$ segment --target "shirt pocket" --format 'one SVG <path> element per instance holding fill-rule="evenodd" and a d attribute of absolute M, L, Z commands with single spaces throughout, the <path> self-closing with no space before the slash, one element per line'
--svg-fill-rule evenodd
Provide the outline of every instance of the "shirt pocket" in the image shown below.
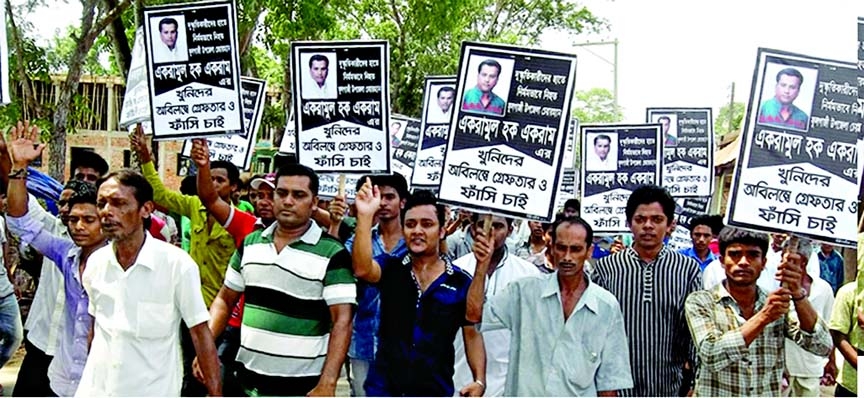
<path fill-rule="evenodd" d="M 147 302 L 140 302 L 137 304 L 136 333 L 136 337 L 155 339 L 169 336 L 173 331 L 172 322 L 174 309 L 171 304 L 167 304 Z"/>
<path fill-rule="evenodd" d="M 589 391 L 594 389 L 595 377 L 601 361 L 599 350 L 590 346 L 583 341 L 574 344 L 574 348 L 567 367 L 569 381 L 581 392 Z"/>

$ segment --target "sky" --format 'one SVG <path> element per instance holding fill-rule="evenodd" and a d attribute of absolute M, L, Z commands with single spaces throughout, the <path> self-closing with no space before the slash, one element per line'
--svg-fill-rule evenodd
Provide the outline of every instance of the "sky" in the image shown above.
<path fill-rule="evenodd" d="M 718 1 L 696 0 L 582 0 L 578 2 L 610 23 L 610 30 L 600 35 L 574 37 L 569 43 L 553 33 L 543 36 L 543 48 L 577 54 L 576 90 L 585 90 L 595 87 L 613 89 L 614 75 L 613 70 L 614 50 L 612 45 L 583 47 L 572 45 L 577 43 L 618 40 L 618 80 L 619 104 L 624 107 L 625 122 L 644 122 L 646 107 L 713 107 L 715 113 L 729 101 L 731 86 L 735 82 L 735 102 L 749 102 L 751 81 L 756 62 L 757 48 L 763 47 L 829 59 L 853 62 L 857 59 L 857 37 L 856 16 L 864 16 L 864 1 L 813 0 L 728 0 Z"/>
<path fill-rule="evenodd" d="M 636 123 L 644 121 L 646 107 L 713 107 L 715 113 L 729 101 L 731 85 L 735 82 L 735 102 L 748 102 L 753 71 L 755 67 L 757 48 L 764 47 L 823 58 L 853 62 L 856 58 L 856 16 L 864 16 L 864 0 L 722 0 L 579 0 L 578 2 L 610 23 L 609 30 L 598 35 L 582 35 L 563 41 L 561 33 L 547 32 L 542 38 L 542 48 L 576 54 L 578 58 L 576 85 L 577 91 L 598 87 L 614 90 L 613 45 L 589 46 L 573 46 L 578 43 L 618 40 L 618 81 L 619 103 L 623 108 L 626 122 Z M 80 3 L 73 0 L 64 2 L 48 0 L 51 5 L 39 9 L 24 18 L 37 22 L 38 33 L 44 38 L 52 37 L 69 25 L 79 23 Z M 24 0 L 15 0 L 12 4 L 21 4 Z"/>

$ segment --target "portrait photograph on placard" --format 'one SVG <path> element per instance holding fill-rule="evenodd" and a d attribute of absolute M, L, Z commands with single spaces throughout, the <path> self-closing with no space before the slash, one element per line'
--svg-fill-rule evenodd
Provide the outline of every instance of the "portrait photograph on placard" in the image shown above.
<path fill-rule="evenodd" d="M 149 19 L 151 35 L 152 51 L 153 62 L 157 63 L 184 62 L 188 61 L 188 55 L 185 24 L 185 15 L 181 14 L 153 17 Z"/>
<path fill-rule="evenodd" d="M 668 148 L 678 146 L 678 122 L 677 115 L 673 113 L 659 113 L 651 115 L 653 120 L 649 120 L 649 122 L 657 123 L 661 125 L 661 136 L 664 141 L 664 147 Z"/>
<path fill-rule="evenodd" d="M 584 149 L 587 155 L 587 160 L 585 164 L 585 168 L 590 171 L 613 171 L 617 170 L 618 149 L 618 135 L 614 132 L 606 132 L 602 133 L 591 133 L 587 135 L 587 141 L 590 145 Z"/>
<path fill-rule="evenodd" d="M 426 117 L 427 123 L 434 124 L 449 124 L 451 118 L 456 95 L 454 85 L 452 84 L 433 84 L 429 86 L 431 92 L 434 96 L 430 104 L 426 110 Z"/>
<path fill-rule="evenodd" d="M 313 53 L 305 53 L 300 56 L 301 69 L 305 71 L 305 75 L 301 77 L 302 84 L 301 97 L 304 99 L 336 99 L 337 95 L 337 81 L 336 63 L 337 57 L 335 52 L 329 52 Z"/>
<path fill-rule="evenodd" d="M 467 70 L 465 72 L 465 88 L 462 93 L 461 110 L 465 112 L 493 116 L 505 116 L 513 71 L 514 60 L 505 58 L 478 55 L 469 57 Z"/>
<path fill-rule="evenodd" d="M 793 66 L 780 63 L 767 62 L 765 66 L 764 76 L 760 98 L 760 103 L 757 123 L 776 128 L 807 132 L 809 128 L 809 123 L 815 90 L 817 85 L 816 78 L 819 70 L 801 66 Z"/>

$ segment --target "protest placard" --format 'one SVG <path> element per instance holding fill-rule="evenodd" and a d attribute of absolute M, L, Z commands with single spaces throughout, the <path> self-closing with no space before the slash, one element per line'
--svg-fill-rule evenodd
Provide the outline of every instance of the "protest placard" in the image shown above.
<path fill-rule="evenodd" d="M 412 174 L 411 185 L 415 188 L 433 189 L 437 190 L 440 180 L 444 156 L 449 136 L 450 122 L 456 95 L 456 76 L 429 76 L 425 78 L 423 107 L 420 130 L 422 133 L 420 137 L 414 170 Z"/>
<path fill-rule="evenodd" d="M 630 194 L 640 185 L 657 184 L 661 177 L 660 161 L 661 157 L 660 124 L 645 124 L 643 125 L 586 125 L 580 127 L 580 136 L 582 140 L 582 167 L 580 181 L 583 198 L 581 204 L 581 217 L 591 224 L 595 233 L 608 234 L 629 233 L 625 211 Z"/>
<path fill-rule="evenodd" d="M 266 99 L 266 81 L 247 77 L 241 77 L 241 96 L 242 102 L 245 134 L 238 134 L 223 136 L 207 137 L 211 160 L 229 161 L 241 170 L 248 170 L 251 165 L 254 144 L 263 114 L 263 110 Z M 182 156 L 191 156 L 192 140 L 186 140 L 183 147 Z"/>
<path fill-rule="evenodd" d="M 319 173 L 389 173 L 391 169 L 390 162 L 390 150 L 387 130 L 389 119 L 389 46 L 386 41 L 349 41 L 345 42 L 291 42 L 292 85 L 295 116 L 296 148 L 298 162 L 310 167 Z"/>
<path fill-rule="evenodd" d="M 647 108 L 647 123 L 660 123 L 663 152 L 662 164 L 663 172 L 662 186 L 668 190 L 673 197 L 700 197 L 709 196 L 713 193 L 714 171 L 713 165 L 714 149 L 714 139 L 712 110 L 708 108 Z"/>
<path fill-rule="evenodd" d="M 730 191 L 726 220 L 727 225 L 764 231 L 791 233 L 841 245 L 852 246 L 856 242 L 858 201 L 854 199 L 859 191 L 860 173 L 857 145 L 862 133 L 863 106 L 858 97 L 857 70 L 855 64 L 759 48 L 754 80 L 746 115 L 740 152 Z"/>
<path fill-rule="evenodd" d="M 576 59 L 574 55 L 524 48 L 479 43 L 463 42 L 455 107 L 440 180 L 439 201 L 455 206 L 530 220 L 551 221 L 554 215 L 554 207 L 563 161 L 563 154 L 575 79 Z"/>
<path fill-rule="evenodd" d="M 421 120 L 393 114 L 390 118 L 390 123 L 389 130 L 392 155 L 392 165 L 393 171 L 405 177 L 406 181 L 411 181 L 417 153 L 420 136 L 420 128 Z"/>
<path fill-rule="evenodd" d="M 243 121 L 240 94 L 240 71 L 237 51 L 236 12 L 234 3 L 230 1 L 187 3 L 148 7 L 144 11 L 144 38 L 147 51 L 147 69 L 154 140 L 160 140 L 234 134 L 243 134 Z"/>

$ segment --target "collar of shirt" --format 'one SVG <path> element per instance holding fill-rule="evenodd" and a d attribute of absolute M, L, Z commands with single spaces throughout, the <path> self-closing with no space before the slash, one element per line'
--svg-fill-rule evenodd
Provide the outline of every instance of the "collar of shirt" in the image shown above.
<path fill-rule="evenodd" d="M 715 302 L 720 304 L 727 303 L 733 303 L 740 311 L 740 307 L 735 299 L 731 295 L 727 289 L 725 283 L 721 282 L 714 287 L 713 291 Z M 767 295 L 765 291 L 757 285 L 756 287 L 757 291 L 757 297 L 754 309 L 754 313 L 762 308 L 767 300 Z"/>
<path fill-rule="evenodd" d="M 439 258 L 444 261 L 445 265 L 445 274 L 449 276 L 453 274 L 454 270 L 452 262 L 449 256 L 445 255 L 440 255 Z M 403 257 L 402 262 L 402 266 L 411 266 L 412 258 L 411 254 L 409 253 Z M 413 275 L 413 269 L 412 271 L 412 277 Z"/>
<path fill-rule="evenodd" d="M 321 236 L 323 231 L 315 222 L 309 221 L 309 226 L 302 236 L 298 240 L 311 245 L 317 244 Z M 278 226 L 278 222 L 274 222 L 271 226 L 263 230 L 261 237 L 269 243 L 273 243 L 273 236 L 275 231 Z"/>
<path fill-rule="evenodd" d="M 156 267 L 156 262 L 155 255 L 158 249 L 152 247 L 151 243 L 155 238 L 147 231 L 145 231 L 145 237 L 144 242 L 138 253 L 137 257 L 133 265 L 140 265 L 152 270 Z M 117 257 L 112 244 L 111 251 L 112 254 L 111 259 L 115 265 L 122 267 Z"/>
<path fill-rule="evenodd" d="M 662 259 L 669 253 L 670 249 L 664 244 L 658 254 L 656 258 L 649 262 L 645 262 L 635 250 L 632 245 L 626 248 L 625 251 L 626 255 L 635 260 L 640 264 L 645 265 L 652 264 Z"/>
<path fill-rule="evenodd" d="M 582 275 L 586 283 L 586 287 L 578 303 L 574 308 L 573 313 L 577 312 L 583 305 L 596 314 L 599 309 L 599 305 L 597 301 L 596 292 L 597 286 L 591 282 L 588 275 Z M 541 297 L 545 298 L 555 295 L 560 295 L 560 288 L 558 280 L 558 271 L 546 276 L 546 280 L 541 293 Z"/>

